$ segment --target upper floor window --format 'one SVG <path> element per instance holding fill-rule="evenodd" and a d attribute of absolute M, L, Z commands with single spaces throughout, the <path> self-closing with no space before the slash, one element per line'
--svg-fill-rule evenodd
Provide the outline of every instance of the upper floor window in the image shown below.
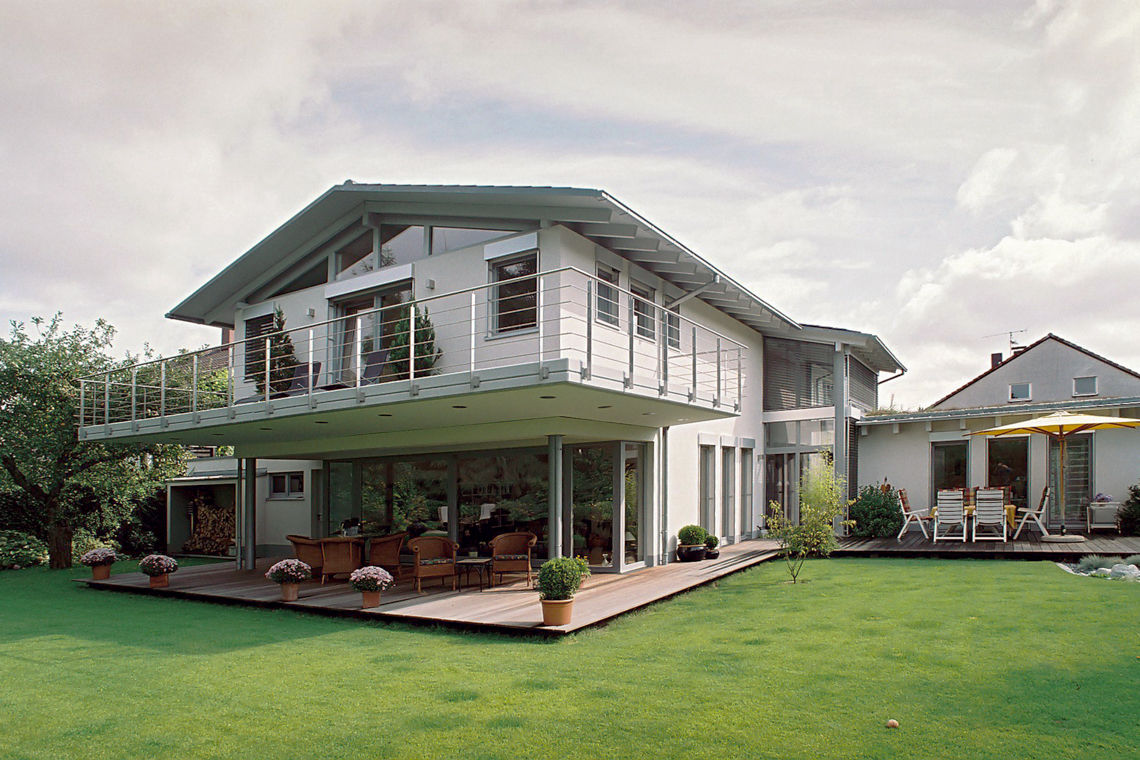
<path fill-rule="evenodd" d="M 679 350 L 681 347 L 681 326 L 678 308 L 667 308 L 662 310 L 663 330 L 666 340 L 667 346 L 672 349 Z"/>
<path fill-rule="evenodd" d="M 443 227 L 432 227 L 431 232 L 431 254 L 434 255 L 482 244 L 498 238 L 513 234 L 511 231 L 486 229 Z"/>
<path fill-rule="evenodd" d="M 1031 400 L 1031 383 L 1012 383 L 1009 387 L 1009 401 L 1026 401 Z"/>
<path fill-rule="evenodd" d="M 654 289 L 639 284 L 631 282 L 630 289 L 635 298 L 633 300 L 633 310 L 637 335 L 648 340 L 655 340 L 654 295 Z"/>
<path fill-rule="evenodd" d="M 496 334 L 536 328 L 538 319 L 537 300 L 538 281 L 537 277 L 538 255 L 536 251 L 520 256 L 515 256 L 491 263 L 491 278 L 493 283 L 504 283 L 495 287 L 492 292 L 492 332 Z"/>
<path fill-rule="evenodd" d="M 619 309 L 618 288 L 620 284 L 620 274 L 618 270 L 603 264 L 597 264 L 597 320 L 616 326 L 619 322 Z"/>
<path fill-rule="evenodd" d="M 1085 377 L 1075 377 L 1073 380 L 1073 396 L 1090 396 L 1098 394 L 1098 380 L 1097 376 L 1087 376 Z"/>
<path fill-rule="evenodd" d="M 301 497 L 304 493 L 304 478 L 302 472 L 270 474 L 270 490 L 269 497 L 274 498 L 282 498 Z"/>
<path fill-rule="evenodd" d="M 375 259 L 372 255 L 373 251 L 373 232 L 370 230 L 363 233 L 336 251 L 336 269 L 338 279 L 357 276 L 375 270 Z"/>

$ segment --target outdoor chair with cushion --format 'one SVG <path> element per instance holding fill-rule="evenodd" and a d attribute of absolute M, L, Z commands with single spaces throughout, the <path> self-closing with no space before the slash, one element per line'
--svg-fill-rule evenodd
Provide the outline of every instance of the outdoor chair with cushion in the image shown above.
<path fill-rule="evenodd" d="M 321 584 L 337 575 L 347 575 L 361 567 L 363 539 L 354 537 L 333 537 L 321 539 L 321 547 L 323 558 L 323 565 L 321 577 Z"/>
<path fill-rule="evenodd" d="M 898 492 L 901 510 L 904 517 L 904 523 L 896 539 L 900 541 L 912 523 L 918 525 L 925 539 L 930 539 L 924 524 L 932 519 L 929 508 L 916 509 L 911 507 L 908 497 L 906 489 L 899 489 Z"/>
<path fill-rule="evenodd" d="M 491 571 L 491 583 L 494 584 L 495 574 L 499 575 L 500 583 L 504 573 L 526 573 L 528 588 L 532 582 L 531 548 L 536 544 L 537 538 L 532 532 L 511 532 L 495 536 L 490 542 L 492 554 Z"/>
<path fill-rule="evenodd" d="M 1051 488 L 1047 486 L 1043 489 L 1040 501 L 1036 509 L 1030 508 L 1019 508 L 1018 511 L 1022 515 L 1018 523 L 1013 539 L 1017 539 L 1021 531 L 1030 520 L 1036 523 L 1043 536 L 1050 535 L 1042 520 L 1046 515 L 1051 495 Z"/>
<path fill-rule="evenodd" d="M 381 350 L 370 352 L 366 355 L 364 362 L 364 370 L 361 377 L 361 384 L 364 385 L 374 384 L 379 382 L 384 368 L 388 360 L 388 349 L 381 349 Z"/>
<path fill-rule="evenodd" d="M 973 541 L 986 540 L 995 540 L 1007 541 L 1007 528 L 1005 506 L 1005 491 L 1002 487 L 1001 488 L 980 489 L 976 492 L 973 519 Z M 978 529 L 984 529 L 985 533 L 980 534 Z"/>
<path fill-rule="evenodd" d="M 291 385 L 284 392 L 271 393 L 270 399 L 280 399 L 307 393 L 311 387 L 315 388 L 322 362 L 313 362 L 311 375 L 308 364 L 300 364 L 295 367 Z"/>
<path fill-rule="evenodd" d="M 298 535 L 291 534 L 286 536 L 293 546 L 296 558 L 310 566 L 314 578 L 320 577 L 323 565 L 323 558 L 320 540 Z"/>
<path fill-rule="evenodd" d="M 938 490 L 936 504 L 937 508 L 933 531 L 933 541 L 944 540 L 959 540 L 964 543 L 966 539 L 967 525 L 964 512 L 964 492 L 960 489 Z M 956 526 L 961 532 L 960 535 L 953 535 L 953 530 Z M 946 528 L 945 532 L 940 534 L 940 528 Z"/>
<path fill-rule="evenodd" d="M 452 578 L 452 591 L 457 589 L 456 553 L 456 544 L 446 537 L 422 536 L 408 541 L 408 546 L 414 554 L 413 575 L 417 592 L 422 593 L 422 580 L 426 578 Z"/>
<path fill-rule="evenodd" d="M 381 567 L 390 572 L 396 580 L 400 580 L 405 571 L 400 562 L 400 551 L 407 536 L 406 531 L 387 536 L 370 539 L 368 553 L 368 565 Z"/>

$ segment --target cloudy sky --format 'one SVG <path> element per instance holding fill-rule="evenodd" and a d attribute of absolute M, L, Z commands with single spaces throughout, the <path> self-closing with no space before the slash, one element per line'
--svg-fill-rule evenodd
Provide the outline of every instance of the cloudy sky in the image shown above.
<path fill-rule="evenodd" d="M 74 323 L 105 317 L 120 329 L 120 349 L 197 347 L 216 338 L 216 331 L 162 319 L 169 308 L 325 189 L 346 179 L 377 182 L 567 185 L 604 188 L 800 321 L 857 328 L 879 334 L 911 370 L 882 391 L 902 407 L 928 404 L 987 366 L 990 351 L 1008 350 L 1007 330 L 1026 343 L 1051 331 L 1137 369 L 1140 360 L 1140 3 L 1055 1 L 891 2 L 470 2 L 62 3 L 2 1 L 0 11 L 0 320 L 63 312 Z"/>

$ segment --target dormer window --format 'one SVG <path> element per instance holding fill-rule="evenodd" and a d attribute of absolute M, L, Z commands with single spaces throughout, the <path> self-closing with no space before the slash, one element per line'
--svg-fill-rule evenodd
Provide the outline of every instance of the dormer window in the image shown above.
<path fill-rule="evenodd" d="M 1087 376 L 1083 377 L 1075 377 L 1073 380 L 1073 396 L 1094 396 L 1098 394 L 1098 380 L 1097 376 Z"/>
<path fill-rule="evenodd" d="M 1031 400 L 1031 383 L 1012 383 L 1009 387 L 1009 401 L 1014 402 Z"/>

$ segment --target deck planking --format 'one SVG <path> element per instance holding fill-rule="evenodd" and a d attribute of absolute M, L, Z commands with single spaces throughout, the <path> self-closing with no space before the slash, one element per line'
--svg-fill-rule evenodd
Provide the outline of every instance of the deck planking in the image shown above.
<path fill-rule="evenodd" d="M 79 579 L 91 588 L 220 603 L 246 605 L 376 621 L 448 626 L 466 629 L 559 636 L 603 624 L 617 617 L 754 566 L 775 556 L 775 541 L 751 540 L 722 547 L 720 559 L 691 563 L 673 563 L 622 574 L 596 573 L 586 580 L 575 599 L 572 623 L 566 626 L 543 626 L 538 596 L 519 576 L 507 576 L 507 582 L 482 591 L 473 583 L 456 591 L 434 579 L 424 583 L 424 593 L 417 593 L 409 580 L 402 581 L 382 594 L 380 607 L 366 610 L 360 608 L 361 596 L 341 580 L 322 585 L 316 581 L 304 583 L 297 602 L 281 602 L 279 587 L 263 578 L 272 559 L 259 560 L 256 570 L 239 571 L 230 563 L 184 567 L 170 577 L 170 587 L 151 590 L 148 578 L 140 573 L 117 574 L 105 581 Z"/>
<path fill-rule="evenodd" d="M 1027 536 L 1025 532 L 1016 540 L 972 542 L 950 541 L 934 542 L 924 538 L 919 530 L 911 530 L 898 541 L 894 537 L 869 539 L 861 538 L 845 538 L 840 540 L 840 546 L 834 555 L 843 556 L 876 555 L 880 556 L 937 557 L 969 557 L 1023 559 L 1046 559 L 1058 561 L 1071 561 L 1085 555 L 1127 556 L 1140 553 L 1140 537 L 1097 533 L 1089 535 L 1083 543 L 1061 543 L 1043 542 L 1035 531 Z"/>

